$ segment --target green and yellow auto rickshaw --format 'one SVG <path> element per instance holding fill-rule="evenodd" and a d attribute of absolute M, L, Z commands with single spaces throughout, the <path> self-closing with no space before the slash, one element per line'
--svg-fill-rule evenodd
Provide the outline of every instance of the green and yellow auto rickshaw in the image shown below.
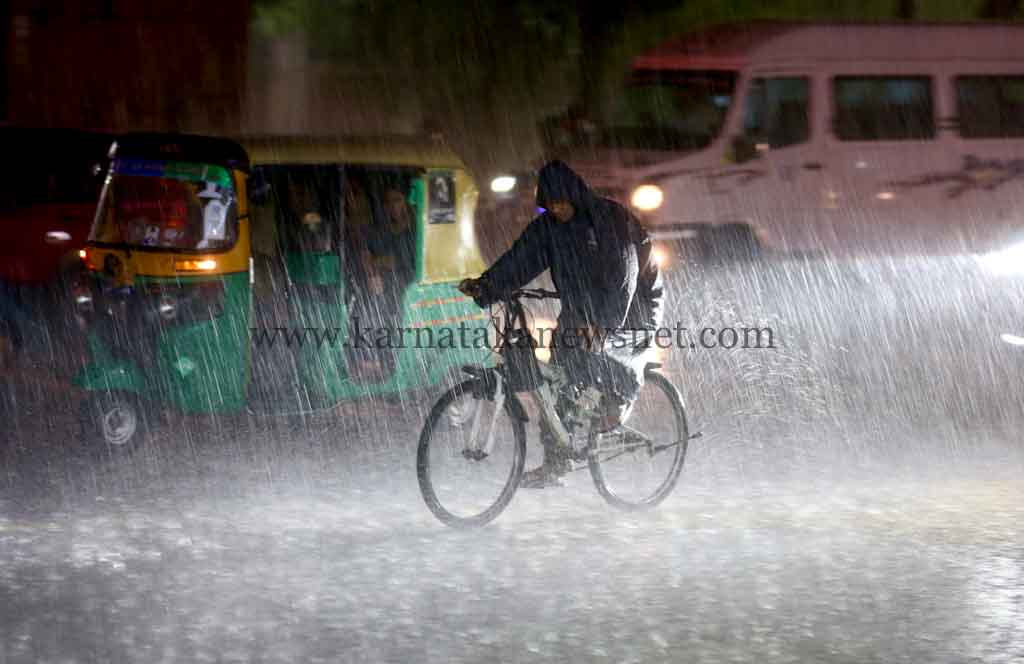
<path fill-rule="evenodd" d="M 260 138 L 240 142 L 199 136 L 138 134 L 120 137 L 111 148 L 111 163 L 84 258 L 89 279 L 76 295 L 79 317 L 88 334 L 92 358 L 74 382 L 91 393 L 85 403 L 85 422 L 93 436 L 112 449 L 127 449 L 141 441 L 152 405 L 170 406 L 187 413 L 305 411 L 368 395 L 395 394 L 436 384 L 465 364 L 487 361 L 487 316 L 454 287 L 463 278 L 479 274 L 484 268 L 472 230 L 477 188 L 458 159 L 445 149 L 401 140 L 358 141 Z M 374 239 L 403 235 L 407 251 L 389 251 Z M 289 372 L 266 368 L 275 361 L 294 369 Z M 405 221 L 397 224 L 387 210 L 399 210 Z M 291 404 L 279 396 L 302 394 Z"/>
<path fill-rule="evenodd" d="M 479 191 L 461 162 L 448 148 L 409 138 L 337 139 L 249 138 L 241 140 L 252 160 L 252 210 L 257 297 L 280 295 L 282 282 L 288 294 L 286 310 L 277 312 L 276 323 L 286 316 L 287 325 L 274 324 L 275 317 L 265 317 L 258 332 L 263 347 L 273 339 L 279 345 L 286 335 L 294 353 L 299 383 L 309 393 L 310 406 L 369 394 L 388 394 L 436 384 L 464 364 L 487 358 L 487 315 L 455 288 L 464 277 L 480 274 L 485 267 L 476 242 L 473 219 Z M 357 366 L 369 358 L 375 366 L 368 374 Z M 405 214 L 405 224 L 396 224 L 393 209 Z M 395 251 L 374 245 L 400 245 Z"/>

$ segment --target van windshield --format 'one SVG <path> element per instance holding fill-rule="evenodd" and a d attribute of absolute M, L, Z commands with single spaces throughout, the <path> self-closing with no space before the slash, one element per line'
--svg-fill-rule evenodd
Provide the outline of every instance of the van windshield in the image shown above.
<path fill-rule="evenodd" d="M 725 71 L 636 70 L 611 107 L 600 134 L 600 143 L 606 147 L 651 151 L 685 151 L 701 149 L 709 144 L 721 131 L 728 111 L 732 103 L 737 73 Z"/>
<path fill-rule="evenodd" d="M 237 238 L 237 210 L 235 192 L 230 173 L 226 168 L 214 165 L 149 160 L 119 159 L 113 165 L 102 195 L 96 220 L 90 235 L 90 241 L 104 245 L 184 251 L 222 251 L 232 248 Z"/>

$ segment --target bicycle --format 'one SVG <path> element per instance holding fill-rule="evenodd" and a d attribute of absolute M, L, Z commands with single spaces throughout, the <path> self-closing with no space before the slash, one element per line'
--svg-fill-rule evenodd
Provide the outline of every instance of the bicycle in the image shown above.
<path fill-rule="evenodd" d="M 599 430 L 600 409 L 595 390 L 569 385 L 561 367 L 540 362 L 535 355 L 536 341 L 530 332 L 522 299 L 559 298 L 557 293 L 540 289 L 519 289 L 502 298 L 503 324 L 496 327 L 498 362 L 492 367 L 474 365 L 461 367 L 469 378 L 448 390 L 433 406 L 420 435 L 417 453 L 417 475 L 421 492 L 430 511 L 442 522 L 456 528 L 477 528 L 491 522 L 508 506 L 519 486 L 525 463 L 527 410 L 516 394 L 527 392 L 536 406 L 541 424 L 554 436 L 560 452 L 576 463 L 586 463 L 599 494 L 613 507 L 633 511 L 650 509 L 661 503 L 673 490 L 681 473 L 689 440 L 700 435 L 689 436 L 684 404 L 678 390 L 657 370 L 662 365 L 650 362 L 644 366 L 644 386 L 626 421 L 607 433 Z M 558 400 L 558 394 L 575 394 L 572 401 Z M 652 433 L 636 428 L 639 419 Z M 456 470 L 454 478 L 445 477 L 444 470 Z M 655 471 L 655 460 L 668 470 Z M 625 462 L 635 461 L 638 469 L 632 470 Z M 656 479 L 648 488 L 647 476 Z"/>

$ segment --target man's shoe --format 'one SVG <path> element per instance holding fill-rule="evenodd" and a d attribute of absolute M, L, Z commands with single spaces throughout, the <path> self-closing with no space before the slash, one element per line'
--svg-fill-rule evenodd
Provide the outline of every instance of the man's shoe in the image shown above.
<path fill-rule="evenodd" d="M 622 423 L 626 421 L 631 413 L 635 401 L 625 401 L 618 398 L 605 396 L 602 400 L 601 409 L 602 414 L 596 423 L 597 432 L 603 434 L 609 433 L 621 427 Z"/>
<path fill-rule="evenodd" d="M 521 479 L 519 487 L 525 489 L 539 489 L 564 486 L 559 477 L 548 469 L 542 466 L 529 471 L 525 472 Z"/>
<path fill-rule="evenodd" d="M 522 477 L 520 483 L 520 488 L 533 489 L 539 489 L 551 487 L 564 486 L 560 479 L 571 470 L 571 463 L 567 460 L 560 460 L 556 461 L 547 461 L 541 466 L 530 471 L 525 472 Z"/>

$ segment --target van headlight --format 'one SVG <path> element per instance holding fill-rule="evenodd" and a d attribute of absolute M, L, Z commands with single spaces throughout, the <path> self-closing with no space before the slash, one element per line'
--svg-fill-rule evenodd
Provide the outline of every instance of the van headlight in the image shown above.
<path fill-rule="evenodd" d="M 1008 344 L 1015 346 L 1024 346 L 1024 338 L 1018 335 L 1007 333 L 1003 333 L 1000 337 L 1002 341 Z"/>
<path fill-rule="evenodd" d="M 656 185 L 650 184 L 646 184 L 637 187 L 633 192 L 631 196 L 631 204 L 639 210 L 647 212 L 658 209 L 662 205 L 664 197 L 662 189 Z"/>
<path fill-rule="evenodd" d="M 1024 273 L 1024 241 L 1009 246 L 1003 249 L 979 255 L 975 255 L 975 259 L 985 271 L 990 274 L 1003 276 L 1020 274 Z"/>

